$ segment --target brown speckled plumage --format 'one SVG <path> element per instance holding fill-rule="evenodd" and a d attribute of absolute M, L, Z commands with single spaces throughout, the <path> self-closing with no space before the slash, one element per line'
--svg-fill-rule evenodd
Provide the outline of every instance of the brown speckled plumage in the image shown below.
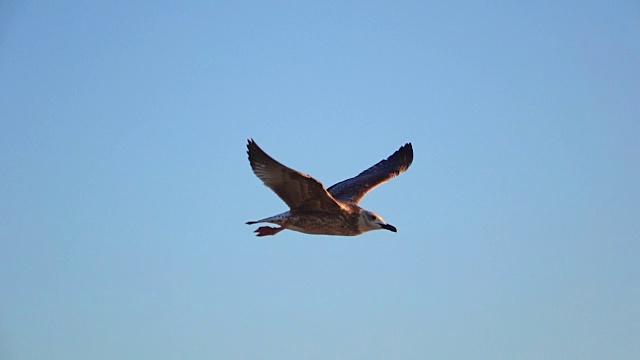
<path fill-rule="evenodd" d="M 280 231 L 286 229 L 312 234 L 355 236 L 374 229 L 386 229 L 395 232 L 396 228 L 388 224 L 377 215 L 358 206 L 359 202 L 368 192 L 408 169 L 413 159 L 413 152 L 411 143 L 406 144 L 388 158 L 379 162 L 356 176 L 338 183 L 326 189 L 320 182 L 310 176 L 284 166 L 265 153 L 253 140 L 249 140 L 247 146 L 249 159 L 253 172 L 289 206 L 290 211 L 256 221 L 250 221 L 246 224 L 266 222 L 282 226 L 277 228 L 263 226 L 256 230 L 257 236 L 274 235 Z"/>

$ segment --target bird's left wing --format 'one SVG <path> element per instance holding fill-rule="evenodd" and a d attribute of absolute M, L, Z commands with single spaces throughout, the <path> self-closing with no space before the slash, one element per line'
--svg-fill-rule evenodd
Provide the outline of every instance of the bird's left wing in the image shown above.
<path fill-rule="evenodd" d="M 272 190 L 288 205 L 291 210 L 326 211 L 334 211 L 341 208 L 337 201 L 327 191 L 321 183 L 312 177 L 287 167 L 277 161 L 264 152 L 251 138 L 247 145 L 249 161 L 255 175 L 262 180 L 264 184 Z"/>

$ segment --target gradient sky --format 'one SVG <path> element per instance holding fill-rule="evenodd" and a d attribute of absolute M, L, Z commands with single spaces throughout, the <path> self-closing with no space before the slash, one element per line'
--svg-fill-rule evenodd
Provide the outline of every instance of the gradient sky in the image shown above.
<path fill-rule="evenodd" d="M 0 10 L 0 359 L 638 359 L 640 352 L 640 9 L 637 1 L 456 2 L 452 1 L 292 2 L 211 1 L 194 2 L 2 1 Z M 399 232 L 378 231 L 355 237 L 312 236 L 286 230 L 271 238 L 256 238 L 245 222 L 285 211 L 287 206 L 252 174 L 246 156 L 246 138 L 253 138 L 276 159 L 329 185 L 352 176 L 389 155 L 406 142 L 413 142 L 415 160 L 408 172 L 370 193 L 361 204 L 397 227 Z"/>

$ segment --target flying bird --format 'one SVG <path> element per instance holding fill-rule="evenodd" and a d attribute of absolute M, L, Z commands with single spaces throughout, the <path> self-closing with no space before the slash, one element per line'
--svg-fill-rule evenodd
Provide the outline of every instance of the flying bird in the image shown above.
<path fill-rule="evenodd" d="M 327 189 L 315 178 L 292 169 L 276 161 L 262 150 L 253 139 L 249 139 L 247 145 L 249 162 L 255 175 L 287 204 L 290 210 L 283 213 L 255 221 L 248 221 L 247 225 L 259 223 L 272 223 L 281 227 L 263 226 L 254 231 L 259 237 L 273 235 L 285 229 L 311 234 L 354 236 L 373 230 L 384 229 L 397 233 L 397 228 L 387 223 L 376 213 L 361 208 L 358 204 L 367 193 L 408 169 L 413 160 L 413 151 L 411 143 L 407 143 L 386 159 L 381 161 L 354 177 L 335 184 Z"/>

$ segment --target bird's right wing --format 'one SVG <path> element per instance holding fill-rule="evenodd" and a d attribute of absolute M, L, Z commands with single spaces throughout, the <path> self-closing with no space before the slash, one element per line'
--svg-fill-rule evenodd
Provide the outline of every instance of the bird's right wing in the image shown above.
<path fill-rule="evenodd" d="M 326 190 L 337 200 L 358 204 L 365 195 L 376 187 L 388 181 L 392 178 L 407 170 L 413 161 L 413 151 L 411 143 L 407 143 L 385 160 L 381 161 L 354 177 L 335 184 Z"/>

